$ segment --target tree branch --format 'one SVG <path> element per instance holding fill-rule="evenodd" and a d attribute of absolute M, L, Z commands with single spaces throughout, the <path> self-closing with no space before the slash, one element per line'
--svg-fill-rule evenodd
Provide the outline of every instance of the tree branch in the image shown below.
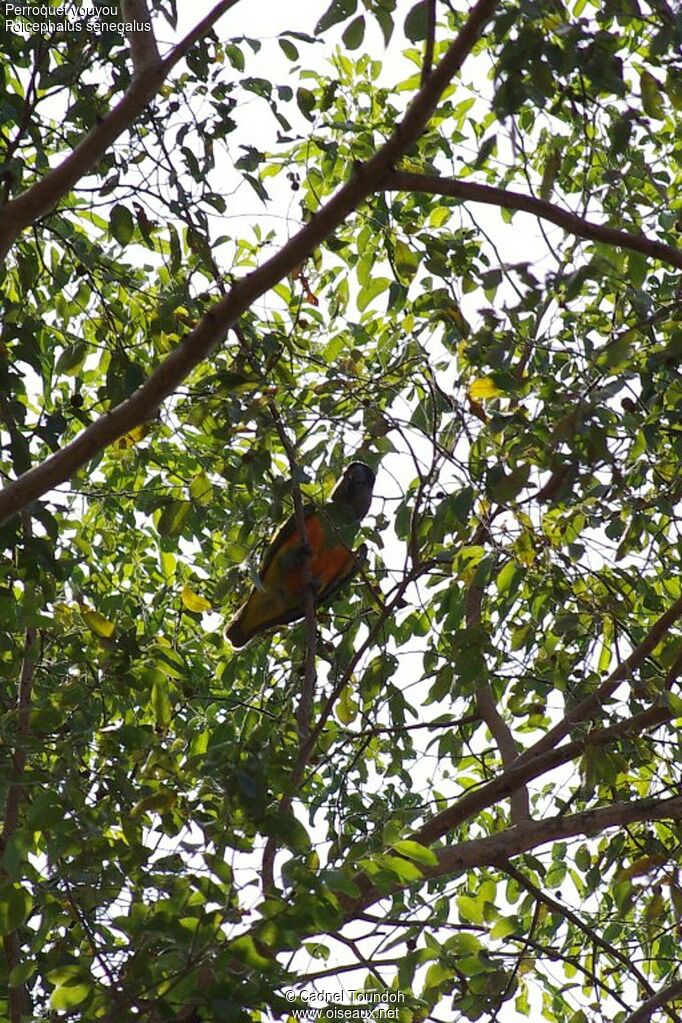
<path fill-rule="evenodd" d="M 638 668 L 682 615 L 682 598 L 680 598 L 653 625 L 644 639 L 595 691 L 566 712 L 564 718 L 531 747 L 523 753 L 519 759 L 524 762 L 557 745 L 571 730 L 577 724 L 593 717 L 613 694 L 620 684 Z M 678 657 L 676 664 L 679 672 Z"/>
<path fill-rule="evenodd" d="M 436 22 L 436 0 L 427 0 L 427 32 L 424 57 L 421 80 L 422 86 L 431 73 L 433 62 L 435 40 Z"/>
<path fill-rule="evenodd" d="M 676 716 L 668 707 L 655 706 L 610 727 L 592 731 L 581 738 L 559 746 L 559 739 L 530 756 L 544 741 L 546 736 L 518 758 L 510 768 L 477 790 L 469 791 L 454 804 L 432 818 L 409 837 L 424 845 L 430 845 L 478 812 L 512 793 L 515 789 L 582 754 L 588 746 L 603 746 L 628 734 L 639 734 L 645 730 L 659 725 Z M 660 638 L 658 631 L 662 619 L 658 619 L 643 643 L 633 652 L 633 656 L 654 636 L 651 646 L 655 646 Z M 682 658 L 678 657 L 665 678 L 666 689 L 682 668 Z"/>
<path fill-rule="evenodd" d="M 487 679 L 477 686 L 475 695 L 477 711 L 489 730 L 498 748 L 504 769 L 509 769 L 518 758 L 519 751 L 511 731 L 498 709 L 490 684 Z M 471 583 L 466 592 L 466 624 L 469 629 L 480 628 L 483 591 L 479 586 Z M 510 814 L 512 823 L 516 824 L 530 817 L 528 790 L 523 784 L 510 793 Z M 487 526 L 481 524 L 472 540 L 473 545 L 481 544 L 488 534 Z"/>
<path fill-rule="evenodd" d="M 131 56 L 136 73 L 140 74 L 148 67 L 156 65 L 161 60 L 153 30 L 150 26 L 149 31 L 139 30 L 131 30 L 127 36 L 130 48 Z M 148 6 L 147 0 L 123 0 L 122 6 L 124 21 L 129 23 L 136 22 L 143 24 L 147 23 L 151 24 L 151 18 Z"/>
<path fill-rule="evenodd" d="M 55 486 L 69 479 L 72 474 L 116 439 L 147 420 L 163 401 L 214 348 L 246 309 L 301 262 L 354 211 L 364 198 L 381 185 L 392 166 L 424 129 L 442 93 L 465 60 L 497 6 L 499 0 L 479 0 L 440 63 L 416 95 L 392 136 L 365 165 L 359 166 L 351 178 L 287 244 L 251 274 L 237 282 L 225 297 L 216 303 L 185 338 L 152 373 L 144 384 L 130 397 L 90 425 L 69 444 L 4 488 L 0 495 L 0 523 Z M 0 221 L 0 238 L 3 224 L 6 238 L 13 239 L 21 228 L 54 205 L 52 193 L 38 192 L 46 181 L 52 181 L 60 195 L 67 191 L 141 110 L 159 86 L 158 76 L 172 66 L 174 53 L 159 66 L 139 78 L 137 87 L 91 134 L 64 163 L 26 193 L 5 208 Z M 221 13 L 237 0 L 227 0 L 219 6 Z M 215 20 L 217 7 L 209 18 Z"/>
<path fill-rule="evenodd" d="M 668 1003 L 677 999 L 682 998 L 682 980 L 676 980 L 648 999 L 640 1005 L 638 1009 L 625 1020 L 625 1023 L 648 1023 L 656 1009 L 664 1007 Z"/>
<path fill-rule="evenodd" d="M 476 202 L 508 209 L 524 211 L 555 224 L 569 233 L 578 237 L 597 241 L 638 252 L 682 270 L 682 251 L 659 241 L 604 225 L 596 224 L 544 200 L 496 187 L 437 176 L 393 170 L 383 181 L 383 187 L 389 191 L 418 192 L 448 196 L 470 202 Z"/>
<path fill-rule="evenodd" d="M 512 864 L 508 863 L 503 867 L 504 871 L 535 898 L 537 902 L 546 905 L 552 912 L 557 914 L 569 921 L 584 934 L 596 946 L 600 948 L 623 966 L 634 976 L 647 994 L 653 994 L 654 990 L 645 976 L 625 954 L 605 940 L 592 928 L 585 924 L 576 913 L 553 898 L 545 891 L 537 886 Z"/>
<path fill-rule="evenodd" d="M 485 865 L 505 868 L 509 859 L 548 843 L 583 835 L 593 837 L 612 827 L 620 827 L 639 821 L 670 820 L 682 820 L 682 796 L 664 800 L 644 800 L 618 803 L 568 816 L 561 816 L 542 821 L 527 821 L 495 834 L 434 850 L 439 863 L 431 867 L 421 867 L 425 880 L 443 878 Z M 359 897 L 341 899 L 347 921 L 353 919 L 357 914 L 391 893 L 375 887 L 364 873 L 354 879 L 362 891 Z M 400 891 L 405 885 L 396 885 L 393 891 Z"/>
<path fill-rule="evenodd" d="M 223 0 L 176 45 L 164 59 L 151 63 L 151 44 L 136 37 L 133 52 L 136 74 L 122 99 L 83 139 L 63 161 L 0 210 L 0 264 L 4 260 L 18 234 L 25 228 L 53 209 L 59 200 L 70 191 L 81 178 L 92 170 L 111 144 L 130 126 L 160 89 L 170 71 L 227 10 L 236 4 L 239 0 Z"/>

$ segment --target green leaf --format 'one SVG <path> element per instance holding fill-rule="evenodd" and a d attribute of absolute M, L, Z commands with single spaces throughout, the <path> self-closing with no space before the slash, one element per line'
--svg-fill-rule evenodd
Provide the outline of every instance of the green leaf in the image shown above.
<path fill-rule="evenodd" d="M 657 80 L 649 71 L 645 70 L 640 74 L 640 82 L 642 97 L 642 104 L 645 111 L 649 116 L 659 120 L 665 118 L 665 111 L 660 84 Z"/>
<path fill-rule="evenodd" d="M 335 707 L 335 714 L 341 724 L 348 726 L 357 717 L 358 709 L 357 703 L 353 696 L 353 690 L 351 686 L 345 686 L 342 691 Z"/>
<path fill-rule="evenodd" d="M 33 900 L 29 892 L 17 884 L 2 884 L 0 888 L 0 935 L 4 936 L 10 934 L 22 925 L 28 916 L 33 906 Z"/>
<path fill-rule="evenodd" d="M 437 866 L 438 862 L 438 858 L 433 850 L 418 843 L 412 840 L 400 840 L 393 843 L 393 849 L 400 854 L 425 866 Z"/>
<path fill-rule="evenodd" d="M 111 234 L 121 245 L 126 246 L 131 240 L 133 236 L 135 228 L 133 216 L 129 209 L 122 204 L 115 204 L 112 209 L 110 215 L 109 223 Z"/>
<path fill-rule="evenodd" d="M 108 639 L 113 636 L 115 629 L 115 625 L 104 616 L 96 611 L 84 608 L 80 612 L 85 623 L 94 634 L 102 638 Z"/>
<path fill-rule="evenodd" d="M 157 523 L 157 529 L 160 536 L 165 537 L 177 536 L 181 533 L 185 522 L 191 508 L 191 504 L 187 501 L 175 500 L 166 505 L 161 513 Z"/>
<path fill-rule="evenodd" d="M 67 1011 L 81 1004 L 93 991 L 93 982 L 87 971 L 79 964 L 62 966 L 47 973 L 47 980 L 56 986 L 50 997 L 50 1006 L 57 1011 Z"/>
<path fill-rule="evenodd" d="M 314 93 L 310 90 L 301 86 L 296 92 L 297 103 L 300 110 L 309 121 L 313 121 L 314 117 L 313 113 L 316 105 L 316 98 Z"/>
<path fill-rule="evenodd" d="M 365 31 L 365 19 L 363 14 L 351 21 L 344 31 L 342 37 L 343 42 L 347 49 L 351 51 L 357 49 L 363 42 Z"/>
<path fill-rule="evenodd" d="M 391 282 L 385 278 L 377 277 L 369 280 L 366 285 L 361 288 L 357 298 L 357 307 L 360 312 L 364 311 L 373 301 L 389 287 Z"/>
<path fill-rule="evenodd" d="M 169 692 L 168 682 L 162 675 L 158 675 L 152 686 L 150 699 L 153 713 L 157 726 L 162 728 L 166 728 L 170 725 L 172 718 L 172 707 Z"/>
<path fill-rule="evenodd" d="M 203 472 L 192 480 L 189 489 L 190 494 L 192 498 L 197 504 L 205 506 L 210 505 L 213 499 L 213 485 Z"/>
<path fill-rule="evenodd" d="M 411 9 L 406 16 L 404 24 L 404 31 L 407 38 L 413 42 L 418 42 L 426 39 L 428 30 L 428 4 L 427 0 L 420 0 Z"/>
<path fill-rule="evenodd" d="M 405 242 L 398 238 L 394 245 L 394 260 L 396 273 L 401 282 L 409 284 L 417 272 L 419 265 L 419 255 Z"/>
<path fill-rule="evenodd" d="M 279 45 L 285 55 L 290 61 L 294 62 L 299 59 L 299 53 L 295 45 L 288 39 L 280 37 L 278 40 Z"/>
<path fill-rule="evenodd" d="M 88 353 L 88 346 L 83 342 L 74 342 L 66 347 L 61 353 L 56 362 L 55 367 L 55 372 L 58 376 L 61 374 L 75 376 L 80 370 Z"/>
<path fill-rule="evenodd" d="M 323 33 L 334 25 L 344 21 L 355 13 L 357 6 L 357 0 L 332 0 L 331 4 L 316 24 L 315 33 L 318 34 Z"/>
<path fill-rule="evenodd" d="M 474 168 L 477 169 L 485 165 L 490 155 L 496 150 L 497 144 L 497 135 L 493 134 L 484 140 L 480 147 L 474 164 Z"/>
<path fill-rule="evenodd" d="M 411 862 L 396 856 L 382 854 L 377 857 L 377 862 L 383 867 L 389 870 L 393 873 L 403 882 L 408 883 L 423 878 L 423 873 Z"/>
<path fill-rule="evenodd" d="M 475 898 L 467 895 L 463 895 L 456 898 L 456 902 L 461 920 L 467 922 L 475 924 L 482 924 L 484 919 L 484 900 L 480 898 Z"/>

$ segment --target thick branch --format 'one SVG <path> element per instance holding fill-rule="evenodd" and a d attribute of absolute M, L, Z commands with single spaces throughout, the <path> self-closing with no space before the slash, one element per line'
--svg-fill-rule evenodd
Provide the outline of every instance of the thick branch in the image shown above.
<path fill-rule="evenodd" d="M 127 34 L 133 64 L 136 72 L 141 74 L 146 68 L 157 64 L 160 58 L 156 40 L 151 25 L 151 19 L 147 0 L 123 0 L 122 7 L 125 23 L 150 24 L 149 31 L 133 29 Z"/>
<path fill-rule="evenodd" d="M 632 676 L 633 672 L 639 667 L 682 615 L 682 598 L 680 598 L 653 625 L 644 639 L 595 691 L 567 711 L 563 719 L 552 728 L 519 758 L 523 762 L 558 745 L 576 724 L 588 720 L 601 710 L 621 683 Z"/>
<path fill-rule="evenodd" d="M 442 93 L 465 60 L 497 6 L 497 0 L 478 0 L 468 19 L 442 60 L 412 101 L 393 135 L 285 246 L 249 276 L 239 281 L 199 322 L 195 328 L 131 397 L 86 428 L 74 441 L 6 487 L 0 494 L 0 523 L 55 486 L 63 482 L 110 443 L 147 420 L 160 404 L 214 348 L 246 309 L 301 262 L 355 210 L 365 197 L 380 186 L 393 165 L 424 129 Z M 161 67 L 140 77 L 134 98 L 127 97 L 62 165 L 45 178 L 60 175 L 58 193 L 63 194 L 93 165 L 106 147 L 142 108 L 159 86 L 158 75 L 166 72 L 172 58 L 166 58 Z M 22 204 L 18 220 L 14 203 L 5 208 L 4 218 L 13 208 L 10 242 L 19 230 L 53 205 L 52 194 L 29 200 L 32 189 L 14 202 Z M 91 137 L 114 117 L 117 124 L 109 127 L 104 148 L 99 134 L 97 147 Z M 96 150 L 89 159 L 79 156 L 83 145 Z M 220 6 L 220 13 L 235 1 L 228 0 Z M 144 90 L 145 103 L 141 103 L 140 88 Z M 119 123 L 125 116 L 126 124 Z"/>
<path fill-rule="evenodd" d="M 511 767 L 479 789 L 468 792 L 455 803 L 428 821 L 410 837 L 424 845 L 429 845 L 445 835 L 477 813 L 509 795 L 521 786 L 582 755 L 588 747 L 602 747 L 628 735 L 637 735 L 656 727 L 674 717 L 674 713 L 665 707 L 656 706 L 607 728 L 595 730 L 581 738 L 547 750 L 529 759 L 520 756 Z"/>
<path fill-rule="evenodd" d="M 435 850 L 439 863 L 431 867 L 421 867 L 425 880 L 443 878 L 470 869 L 487 865 L 505 868 L 507 860 L 551 842 L 584 835 L 589 837 L 600 835 L 610 827 L 621 827 L 637 821 L 670 820 L 682 820 L 682 796 L 665 800 L 644 800 L 633 802 L 624 802 L 567 816 L 541 821 L 526 821 L 496 834 Z M 359 912 L 391 893 L 377 889 L 364 875 L 355 879 L 361 889 L 361 896 L 343 901 L 346 918 L 351 920 Z"/>
<path fill-rule="evenodd" d="M 508 209 L 524 211 L 555 224 L 574 236 L 596 241 L 638 252 L 682 270 L 682 251 L 664 243 L 639 234 L 634 234 L 604 225 L 596 224 L 544 200 L 496 187 L 448 178 L 408 172 L 394 171 L 384 179 L 383 186 L 388 191 L 419 192 L 447 196 L 471 202 L 476 202 Z"/>
<path fill-rule="evenodd" d="M 676 980 L 656 994 L 641 1004 L 638 1009 L 625 1020 L 625 1023 L 648 1023 L 656 1009 L 662 1008 L 671 1002 L 682 998 L 682 980 Z"/>
<path fill-rule="evenodd" d="M 158 59 L 153 63 L 149 62 L 151 46 L 148 41 L 135 40 L 133 56 L 137 72 L 123 98 L 85 137 L 64 161 L 0 210 L 0 263 L 4 260 L 18 234 L 25 228 L 50 211 L 62 197 L 68 193 L 82 177 L 93 169 L 109 147 L 137 118 L 160 89 L 172 68 L 230 7 L 234 6 L 239 0 L 223 0 L 162 60 Z"/>

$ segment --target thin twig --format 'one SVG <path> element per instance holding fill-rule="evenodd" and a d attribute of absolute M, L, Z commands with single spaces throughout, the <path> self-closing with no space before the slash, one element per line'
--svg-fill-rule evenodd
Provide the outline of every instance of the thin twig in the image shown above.
<path fill-rule="evenodd" d="M 600 948 L 623 966 L 635 977 L 647 994 L 654 995 L 654 990 L 643 973 L 636 966 L 631 959 L 603 938 L 597 932 L 582 921 L 578 914 L 553 898 L 545 890 L 540 888 L 536 885 L 511 863 L 503 864 L 502 869 L 536 899 L 538 903 L 543 903 L 553 912 L 562 916 L 587 936 L 594 945 Z M 676 1015 L 671 1018 L 679 1019 Z"/>
<path fill-rule="evenodd" d="M 424 57 L 422 68 L 421 84 L 423 85 L 430 74 L 432 69 L 433 63 L 436 23 L 436 0 L 427 0 L 427 30 Z"/>

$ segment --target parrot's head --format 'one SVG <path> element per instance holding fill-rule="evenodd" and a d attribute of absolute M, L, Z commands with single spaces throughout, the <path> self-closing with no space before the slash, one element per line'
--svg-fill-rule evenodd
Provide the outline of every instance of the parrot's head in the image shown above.
<path fill-rule="evenodd" d="M 365 517 L 371 504 L 373 488 L 375 480 L 375 473 L 367 464 L 357 461 L 349 464 L 341 478 L 336 485 L 331 495 L 331 501 L 337 504 L 345 505 L 352 513 L 355 520 L 359 522 Z"/>

